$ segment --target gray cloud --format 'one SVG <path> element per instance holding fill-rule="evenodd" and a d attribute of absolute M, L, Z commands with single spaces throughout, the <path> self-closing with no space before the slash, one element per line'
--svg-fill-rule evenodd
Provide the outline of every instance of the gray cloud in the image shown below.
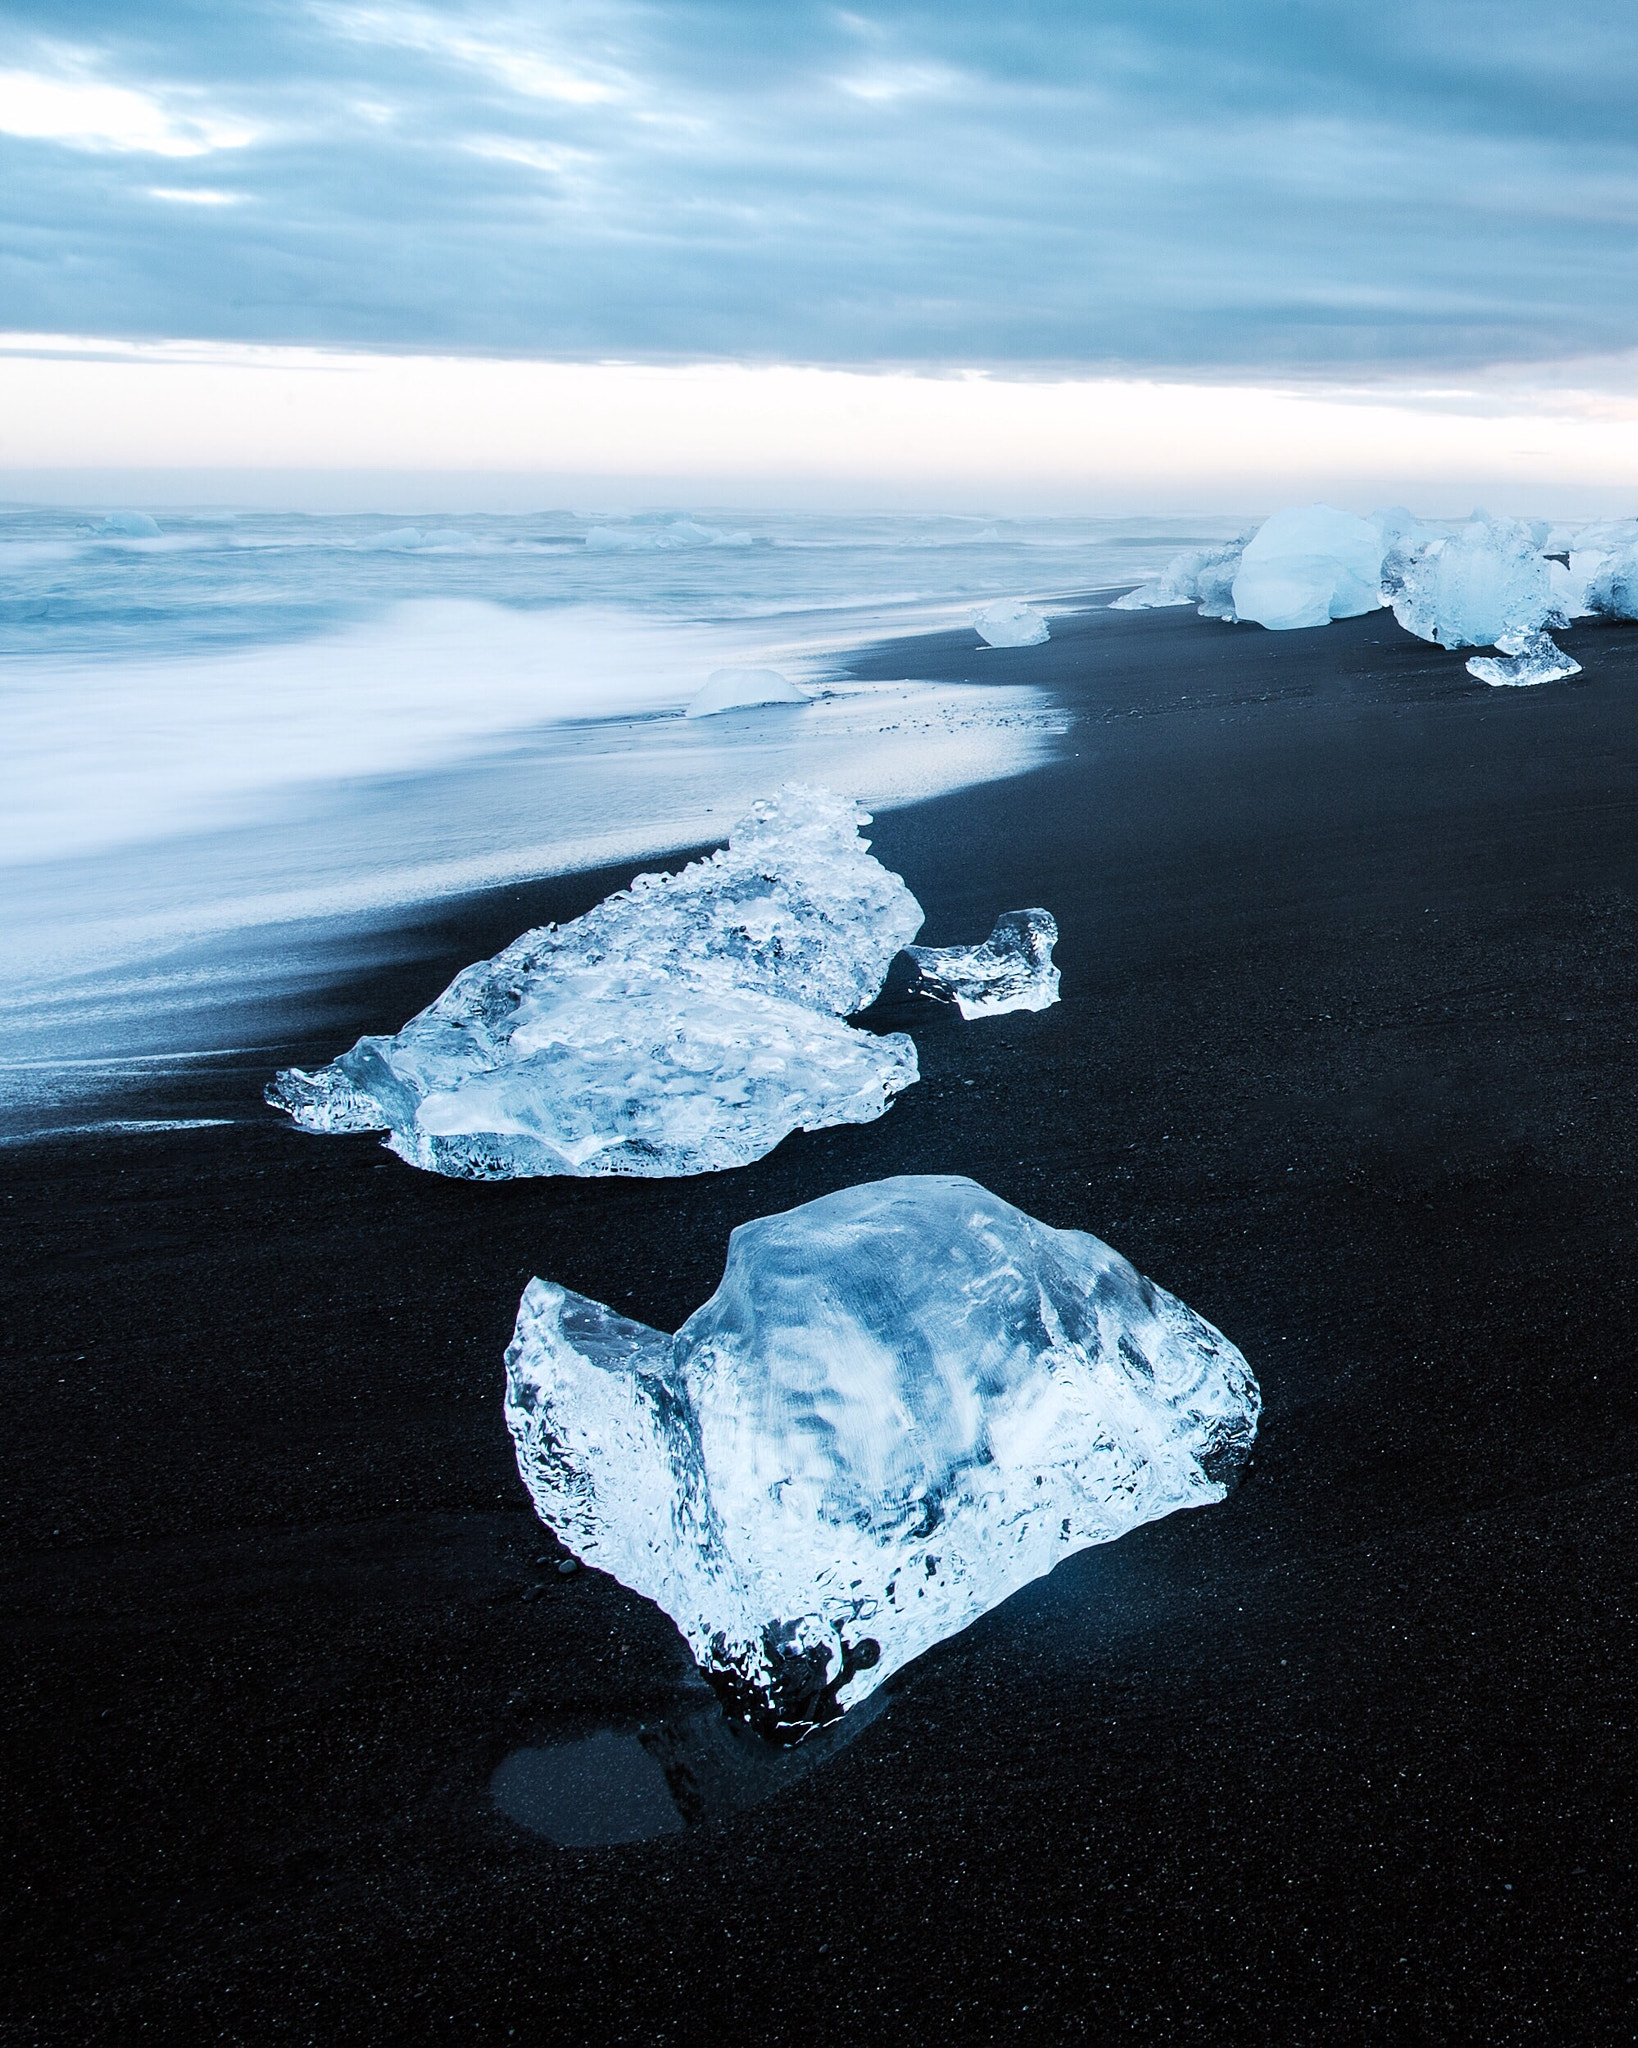
<path fill-rule="evenodd" d="M 1203 0 L 847 9 L 755 0 L 573 0 L 548 8 L 394 4 L 212 5 L 59 0 L 4 11 L 11 68 L 131 88 L 175 120 L 254 130 L 248 144 L 177 157 L 59 137 L 0 135 L 0 320 L 12 329 L 551 354 L 1182 371 L 1370 372 L 1540 360 L 1638 345 L 1637 17 L 1629 7 L 1464 0 L 1365 5 L 1329 0 Z M 194 205 L 156 192 L 212 191 L 230 203 Z"/>

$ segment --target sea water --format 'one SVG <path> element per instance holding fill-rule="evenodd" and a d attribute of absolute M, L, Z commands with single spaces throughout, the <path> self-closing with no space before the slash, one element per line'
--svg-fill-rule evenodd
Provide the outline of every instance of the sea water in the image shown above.
<path fill-rule="evenodd" d="M 414 906 L 522 878 L 647 858 L 723 836 L 733 816 L 790 778 L 830 785 L 878 810 L 1029 768 L 1058 745 L 1066 719 L 1044 689 L 985 682 L 977 637 L 959 644 L 948 681 L 855 682 L 846 670 L 849 649 L 969 623 L 983 604 L 1022 597 L 1051 609 L 1153 574 L 1178 548 L 1224 535 L 1235 523 L 743 513 L 348 517 L 203 510 L 111 518 L 103 509 L 0 509 L 0 1134 L 74 1125 L 157 1070 L 276 1046 L 293 996 L 391 953 L 393 929 Z M 761 664 L 780 669 L 813 701 L 688 721 L 684 710 L 714 669 Z"/>

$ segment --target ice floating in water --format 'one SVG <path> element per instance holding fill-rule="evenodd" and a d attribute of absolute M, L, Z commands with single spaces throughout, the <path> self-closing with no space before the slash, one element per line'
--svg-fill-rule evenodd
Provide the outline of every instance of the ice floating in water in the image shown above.
<path fill-rule="evenodd" d="M 1171 560 L 1157 581 L 1134 590 L 1112 602 L 1111 609 L 1146 609 L 1195 604 L 1201 616 L 1234 622 L 1236 615 L 1233 599 L 1233 586 L 1249 535 L 1237 540 L 1212 547 L 1180 553 Z"/>
<path fill-rule="evenodd" d="M 1046 1227 L 964 1177 L 908 1176 L 848 1189 L 734 1230 L 721 1286 L 673 1338 L 539 1278 L 525 1290 L 508 1359 L 506 1408 L 521 1472 L 542 1518 L 575 1553 L 659 1604 L 677 1623 L 704 1671 L 731 1707 L 771 1737 L 794 1740 L 862 1700 L 894 1671 L 1075 1552 L 1178 1509 L 1222 1500 L 1254 1438 L 1261 1398 L 1247 1363 L 1227 1339 L 1092 1235 Z"/>
<path fill-rule="evenodd" d="M 388 1146 L 413 1165 L 480 1180 L 548 1174 L 676 1176 L 738 1166 L 764 1155 L 792 1131 L 875 1119 L 918 1074 L 914 1044 L 904 1033 L 875 1036 L 840 1021 L 875 998 L 893 955 L 917 933 L 923 913 L 904 883 L 872 857 L 858 831 L 869 815 L 827 791 L 790 784 L 738 824 L 729 847 L 672 875 L 646 875 L 571 924 L 529 931 L 493 959 L 466 969 L 440 997 L 393 1038 L 368 1037 L 316 1075 L 289 1068 L 268 1087 L 268 1100 L 316 1133 L 388 1129 Z"/>
<path fill-rule="evenodd" d="M 1539 535 L 1524 521 L 1476 516 L 1453 533 L 1403 541 L 1390 550 L 1383 564 L 1383 589 L 1401 627 L 1423 639 L 1448 647 L 1496 646 L 1568 621 L 1555 605 L 1550 566 L 1540 547 L 1546 529 Z"/>
<path fill-rule="evenodd" d="M 452 550 L 471 551 L 476 544 L 472 536 L 455 528 L 424 530 L 411 525 L 378 532 L 357 543 L 363 550 L 387 552 L 447 551 Z"/>
<path fill-rule="evenodd" d="M 96 529 L 97 534 L 114 537 L 135 538 L 154 538 L 160 536 L 161 530 L 157 522 L 148 514 L 132 511 L 111 512 L 104 517 Z"/>
<path fill-rule="evenodd" d="M 777 670 L 764 667 L 724 667 L 713 670 L 704 686 L 688 704 L 686 714 L 689 718 L 705 717 L 735 709 L 784 704 L 805 705 L 811 701 L 807 695 Z"/>
<path fill-rule="evenodd" d="M 1058 935 L 1056 921 L 1048 910 L 1034 908 L 1007 912 L 998 917 L 989 939 L 980 946 L 940 948 L 911 946 L 906 949 L 921 972 L 920 992 L 957 1006 L 964 1020 L 1022 1011 L 1040 1011 L 1058 1002 L 1060 974 L 1051 957 Z"/>
<path fill-rule="evenodd" d="M 586 534 L 584 544 L 587 551 L 658 551 L 712 547 L 752 547 L 755 537 L 747 531 L 724 532 L 689 519 L 677 519 L 659 525 L 636 523 L 625 525 L 611 524 L 591 527 Z"/>
<path fill-rule="evenodd" d="M 1319 627 L 1333 619 L 1357 616 L 1382 606 L 1380 583 L 1385 538 L 1379 526 L 1324 505 L 1286 509 L 1271 516 L 1245 546 L 1232 586 L 1232 605 L 1237 617 L 1275 631 Z"/>
<path fill-rule="evenodd" d="M 1469 674 L 1494 686 L 1531 686 L 1563 679 L 1581 673 L 1581 665 L 1557 646 L 1546 632 L 1536 632 L 1505 639 L 1498 647 L 1498 656 L 1470 658 L 1465 665 Z"/>
<path fill-rule="evenodd" d="M 992 648 L 1006 648 L 1038 645 L 1049 640 L 1048 622 L 1037 610 L 1021 600 L 1006 600 L 992 604 L 975 615 L 974 624 L 981 639 Z"/>

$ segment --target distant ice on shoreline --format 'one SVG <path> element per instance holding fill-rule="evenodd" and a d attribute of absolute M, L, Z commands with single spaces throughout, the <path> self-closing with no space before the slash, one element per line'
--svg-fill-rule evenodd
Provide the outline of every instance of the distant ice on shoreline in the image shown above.
<path fill-rule="evenodd" d="M 1135 610 L 1194 605 L 1202 617 L 1278 631 L 1304 630 L 1389 607 L 1403 630 L 1438 646 L 1496 650 L 1465 663 L 1471 676 L 1495 686 L 1533 686 L 1569 678 L 1581 670 L 1549 637 L 1579 618 L 1638 621 L 1638 519 L 1601 521 L 1584 527 L 1474 513 L 1465 521 L 1422 521 L 1402 506 L 1376 512 L 1365 519 L 1318 504 L 1284 509 L 1227 544 L 1179 552 L 1159 574 L 1114 601 L 1114 609 Z"/>

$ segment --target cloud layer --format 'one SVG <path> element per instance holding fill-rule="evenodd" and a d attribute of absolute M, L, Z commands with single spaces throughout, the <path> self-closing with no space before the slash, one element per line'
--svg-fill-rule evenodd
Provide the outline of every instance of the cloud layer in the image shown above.
<path fill-rule="evenodd" d="M 317 0 L 308 5 L 59 0 L 10 9 L 0 93 L 0 302 L 12 330 L 638 359 L 719 359 L 1224 374 L 1454 369 L 1624 350 L 1637 338 L 1638 12 L 1599 0 L 1558 11 L 1508 0 L 1360 5 L 1321 0 L 1120 0 L 847 9 L 757 0 L 561 0 L 549 9 Z"/>

